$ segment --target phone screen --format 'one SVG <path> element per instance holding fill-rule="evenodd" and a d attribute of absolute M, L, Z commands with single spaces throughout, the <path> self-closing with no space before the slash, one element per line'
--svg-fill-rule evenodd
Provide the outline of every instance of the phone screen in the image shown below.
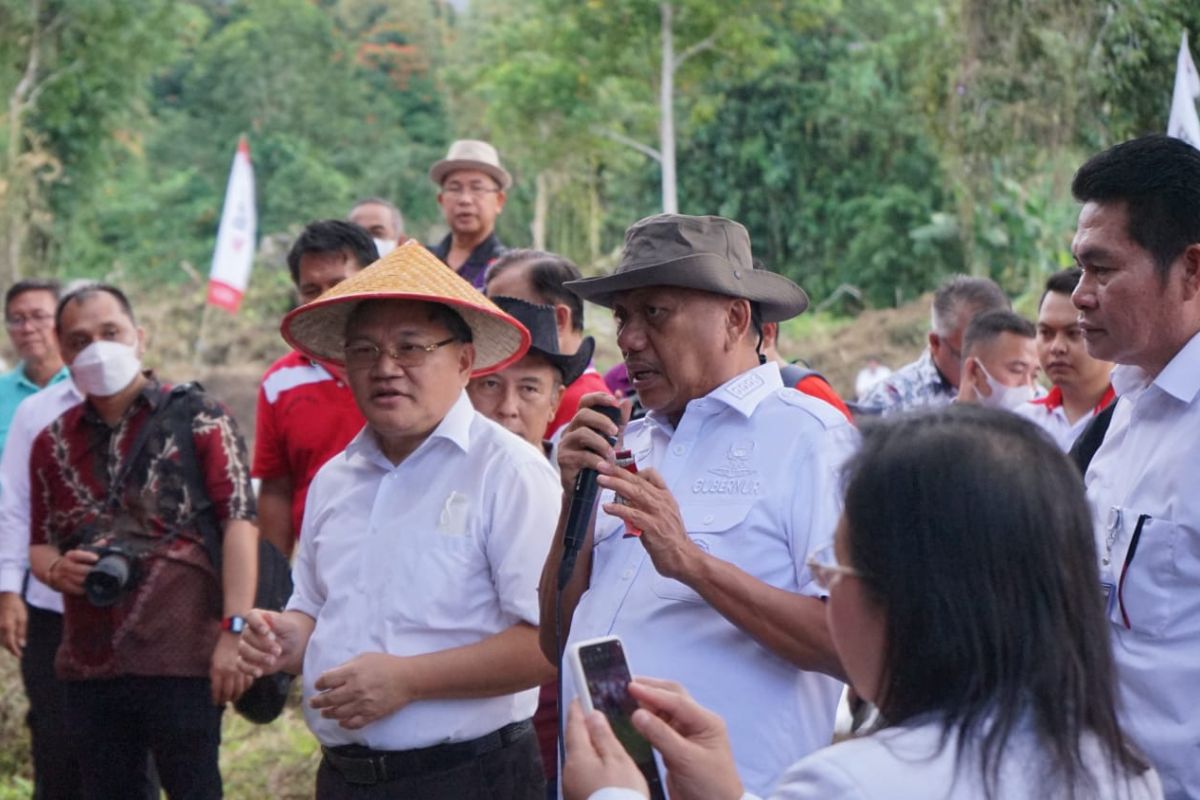
<path fill-rule="evenodd" d="M 651 745 L 632 724 L 631 716 L 638 706 L 628 692 L 631 676 L 620 640 L 612 639 L 579 647 L 579 658 L 593 708 L 605 714 L 616 736 L 642 772 L 650 789 L 650 800 L 666 800 Z"/>

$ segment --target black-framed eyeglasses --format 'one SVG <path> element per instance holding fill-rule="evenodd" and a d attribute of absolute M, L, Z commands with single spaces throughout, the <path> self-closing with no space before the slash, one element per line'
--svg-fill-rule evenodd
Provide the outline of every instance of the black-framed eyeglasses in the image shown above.
<path fill-rule="evenodd" d="M 5 322 L 7 327 L 11 329 L 18 329 L 22 327 L 27 323 L 36 326 L 41 326 L 51 322 L 54 318 L 53 314 L 42 312 L 33 312 L 27 315 L 18 315 L 6 317 Z"/>
<path fill-rule="evenodd" d="M 444 186 L 442 190 L 443 194 L 453 197 L 465 196 L 469 196 L 473 198 L 480 198 L 490 194 L 500 193 L 501 188 L 478 184 L 466 185 L 451 184 Z"/>
<path fill-rule="evenodd" d="M 347 344 L 344 349 L 345 364 L 349 368 L 360 368 L 373 366 L 385 352 L 394 363 L 402 367 L 418 367 L 425 363 L 429 356 L 440 348 L 459 340 L 455 337 L 450 337 L 444 340 L 426 345 L 411 343 L 401 343 L 391 346 L 382 347 L 374 342 L 358 341 Z"/>

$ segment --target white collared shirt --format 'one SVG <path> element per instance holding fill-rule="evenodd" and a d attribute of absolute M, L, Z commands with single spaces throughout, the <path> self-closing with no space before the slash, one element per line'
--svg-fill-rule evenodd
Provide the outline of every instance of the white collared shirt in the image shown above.
<path fill-rule="evenodd" d="M 82 402 L 84 398 L 68 377 L 22 400 L 13 415 L 0 465 L 0 591 L 20 593 L 27 568 L 30 542 L 30 457 L 33 441 L 43 429 L 69 409 Z M 31 606 L 61 614 L 63 609 L 62 596 L 30 575 L 25 599 Z"/>
<path fill-rule="evenodd" d="M 1044 430 L 1061 450 L 1068 453 L 1076 441 L 1098 413 L 1104 410 L 1114 399 L 1114 393 L 1111 385 L 1090 413 L 1083 415 L 1072 423 L 1067 416 L 1062 399 L 1062 390 L 1056 386 L 1048 394 L 1023 404 L 1015 409 L 1014 413 L 1027 419 Z"/>
<path fill-rule="evenodd" d="M 689 402 L 676 430 L 655 412 L 629 425 L 624 438 L 640 469 L 653 467 L 661 474 L 679 505 L 685 528 L 700 547 L 768 584 L 798 594 L 821 596 L 804 564 L 810 554 L 831 542 L 840 510 L 841 493 L 838 469 L 857 443 L 857 433 L 833 406 L 783 386 L 777 364 L 769 363 L 739 375 L 706 396 Z M 699 702 L 725 717 L 741 776 L 750 790 L 765 793 L 785 767 L 830 741 L 841 684 L 830 677 L 802 671 L 774 655 L 718 613 L 685 584 L 660 576 L 638 538 L 624 538 L 624 522 L 598 510 L 590 587 L 580 600 L 571 624 L 571 642 L 613 634 L 623 639 L 633 672 L 680 681 Z M 572 695 L 574 682 L 567 680 L 563 694 Z M 611 500 L 611 492 L 603 492 L 601 502 Z"/>
<path fill-rule="evenodd" d="M 1111 378 L 1119 399 L 1105 438 L 1090 464 L 1086 480 L 1095 521 L 1102 581 L 1117 587 L 1124 571 L 1123 603 L 1112 601 L 1108 615 L 1118 673 L 1124 729 L 1160 772 L 1168 799 L 1200 798 L 1200 336 L 1196 334 L 1152 381 L 1139 367 L 1117 366 Z M 1146 516 L 1132 560 L 1128 557 L 1134 532 L 1141 517 Z"/>
<path fill-rule="evenodd" d="M 490 698 L 418 701 L 357 731 L 348 731 L 308 707 L 315 681 L 325 672 L 363 653 L 380 652 L 402 656 L 424 654 L 472 644 L 520 623 L 538 624 L 537 585 L 560 509 L 561 488 L 556 474 L 536 448 L 474 411 L 465 391 L 429 437 L 397 466 L 381 453 L 369 426 L 321 468 L 310 487 L 294 574 L 295 591 L 287 607 L 317 620 L 305 654 L 303 669 L 304 710 L 309 727 L 324 745 L 361 744 L 380 750 L 402 750 L 476 738 L 510 723 L 531 718 L 537 702 L 537 689 Z"/>

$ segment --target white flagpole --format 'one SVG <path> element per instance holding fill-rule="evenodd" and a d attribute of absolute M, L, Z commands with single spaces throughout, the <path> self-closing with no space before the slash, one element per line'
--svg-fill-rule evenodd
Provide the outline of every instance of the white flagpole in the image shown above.
<path fill-rule="evenodd" d="M 1200 98 L 1200 77 L 1189 50 L 1186 30 L 1182 36 L 1181 45 L 1177 60 L 1177 67 L 1167 132 L 1169 136 L 1181 139 L 1200 149 L 1200 118 L 1197 113 L 1196 100 Z"/>

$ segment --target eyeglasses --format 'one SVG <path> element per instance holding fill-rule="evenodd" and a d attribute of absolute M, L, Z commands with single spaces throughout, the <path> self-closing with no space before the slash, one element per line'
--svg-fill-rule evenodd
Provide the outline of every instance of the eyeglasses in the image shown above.
<path fill-rule="evenodd" d="M 11 329 L 18 329 L 29 323 L 37 327 L 43 326 L 54 319 L 54 315 L 43 312 L 33 312 L 28 315 L 18 315 L 5 318 L 6 326 Z"/>
<path fill-rule="evenodd" d="M 429 356 L 440 348 L 457 341 L 457 337 L 451 337 L 441 341 L 426 345 L 411 343 L 402 343 L 389 347 L 382 347 L 372 342 L 364 341 L 353 342 L 345 346 L 344 351 L 345 363 L 348 368 L 361 368 L 373 366 L 385 352 L 400 367 L 418 367 L 425 363 Z"/>
<path fill-rule="evenodd" d="M 452 197 L 456 197 L 469 196 L 473 198 L 481 198 L 489 194 L 499 193 L 500 189 L 482 184 L 473 184 L 466 186 L 455 184 L 450 184 L 442 188 L 443 194 Z"/>
<path fill-rule="evenodd" d="M 834 546 L 830 544 L 814 553 L 807 559 L 806 564 L 819 588 L 828 590 L 844 576 L 855 577 L 862 577 L 862 573 L 853 567 L 845 566 L 837 563 Z"/>

